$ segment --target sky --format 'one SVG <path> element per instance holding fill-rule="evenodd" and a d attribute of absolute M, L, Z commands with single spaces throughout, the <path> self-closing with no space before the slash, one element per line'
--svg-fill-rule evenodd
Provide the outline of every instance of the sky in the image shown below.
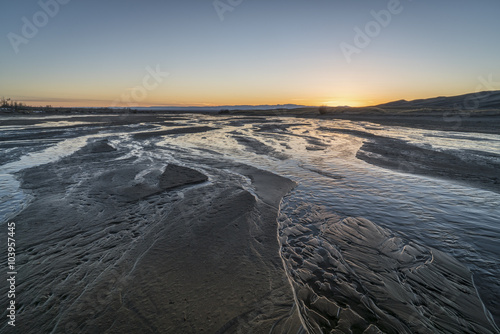
<path fill-rule="evenodd" d="M 456 95 L 485 90 L 500 90 L 500 1 L 496 0 L 368 0 L 177 0 L 105 0 L 24 0 L 14 1 L 0 0 L 0 95 L 33 105 L 98 107 L 103 106 L 194 106 L 278 104 L 367 106 L 402 99 L 413 99 Z"/>

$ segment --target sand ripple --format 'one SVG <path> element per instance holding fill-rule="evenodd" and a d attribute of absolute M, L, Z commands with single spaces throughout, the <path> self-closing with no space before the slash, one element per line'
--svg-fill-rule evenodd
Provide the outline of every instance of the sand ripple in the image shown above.
<path fill-rule="evenodd" d="M 451 257 L 437 250 L 409 242 L 368 220 L 360 218 L 342 218 L 326 214 L 320 209 L 304 205 L 288 211 L 290 216 L 282 214 L 280 218 L 280 241 L 282 245 L 282 255 L 301 315 L 304 327 L 311 333 L 471 333 L 493 333 L 497 331 L 477 294 L 470 271 Z"/>

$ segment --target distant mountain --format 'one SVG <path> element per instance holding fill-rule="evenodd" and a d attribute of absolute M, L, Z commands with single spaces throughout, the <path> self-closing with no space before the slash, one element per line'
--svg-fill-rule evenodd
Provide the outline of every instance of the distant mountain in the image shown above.
<path fill-rule="evenodd" d="M 395 101 L 383 104 L 377 105 L 377 107 L 386 108 L 456 108 L 458 107 L 464 109 L 500 109 L 500 91 L 483 91 L 483 92 L 467 94 L 457 96 L 445 97 L 438 97 L 426 99 L 420 99 L 411 101 L 403 100 Z"/>
<path fill-rule="evenodd" d="M 287 109 L 292 109 L 305 107 L 305 106 L 293 104 L 284 104 L 282 105 L 235 105 L 213 106 L 206 107 L 192 106 L 181 107 L 169 106 L 162 106 L 140 107 L 133 107 L 132 109 L 140 110 L 145 111 L 151 110 L 152 111 L 176 111 L 197 112 L 195 111 L 204 112 L 217 112 L 221 110 L 264 110 Z"/>

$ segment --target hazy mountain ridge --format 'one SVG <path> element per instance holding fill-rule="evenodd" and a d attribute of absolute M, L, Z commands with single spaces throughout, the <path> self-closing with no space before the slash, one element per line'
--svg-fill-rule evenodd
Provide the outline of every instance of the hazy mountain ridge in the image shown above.
<path fill-rule="evenodd" d="M 261 110 L 284 109 L 292 109 L 306 107 L 302 105 L 290 104 L 280 104 L 276 105 L 234 105 L 212 106 L 161 106 L 139 107 L 133 107 L 133 109 L 140 110 L 149 110 L 186 111 L 209 111 L 232 110 Z"/>
<path fill-rule="evenodd" d="M 455 108 L 459 107 L 469 109 L 485 109 L 500 108 L 500 91 L 484 91 L 482 92 L 472 93 L 449 97 L 443 96 L 433 98 L 412 100 L 413 101 L 400 100 L 378 105 L 376 107 L 389 108 Z"/>

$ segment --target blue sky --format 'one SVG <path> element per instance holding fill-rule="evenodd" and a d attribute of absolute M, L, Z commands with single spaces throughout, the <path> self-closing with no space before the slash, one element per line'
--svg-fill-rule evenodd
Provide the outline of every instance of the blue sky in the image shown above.
<path fill-rule="evenodd" d="M 3 1 L 0 13 L 0 94 L 33 104 L 85 106 L 132 105 L 200 105 L 292 103 L 314 105 L 369 105 L 402 98 L 409 99 L 466 93 L 480 88 L 480 77 L 500 82 L 499 56 L 500 52 L 500 2 L 491 0 L 467 1 L 399 1 L 253 0 L 221 0 L 215 3 L 230 9 L 222 13 L 223 20 L 210 0 L 158 1 L 136 1 L 48 0 L 40 2 L 59 6 L 58 13 L 50 17 L 38 1 Z M 361 47 L 355 46 L 356 27 L 365 33 L 370 21 L 373 29 L 369 45 Z M 397 14 L 391 14 L 386 27 L 377 22 L 371 12 L 388 11 L 391 6 L 399 9 Z M 38 21 L 37 33 L 27 39 L 23 34 L 24 18 L 34 25 Z M 351 45 L 359 51 L 346 57 L 341 45 Z M 12 36 L 26 39 L 13 47 Z M 167 74 L 151 77 L 151 68 Z M 500 89 L 500 84 L 493 84 L 483 89 Z"/>

